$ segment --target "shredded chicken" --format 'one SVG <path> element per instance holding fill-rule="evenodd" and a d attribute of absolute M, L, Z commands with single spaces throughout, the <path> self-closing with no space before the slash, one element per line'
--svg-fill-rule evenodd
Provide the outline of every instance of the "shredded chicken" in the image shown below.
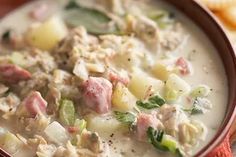
<path fill-rule="evenodd" d="M 38 115 L 34 118 L 31 118 L 27 119 L 27 122 L 25 122 L 29 124 L 26 126 L 25 130 L 29 132 L 33 132 L 37 134 L 43 133 L 41 132 L 48 126 L 50 122 L 50 118 L 48 118 L 43 115 Z"/>
<path fill-rule="evenodd" d="M 166 104 L 162 106 L 157 114 L 158 114 L 158 116 L 164 125 L 167 132 L 172 135 L 175 136 L 177 136 L 178 128 L 179 124 L 186 122 L 188 122 L 188 119 L 184 112 L 180 110 L 177 106 L 172 105 L 168 105 Z"/>

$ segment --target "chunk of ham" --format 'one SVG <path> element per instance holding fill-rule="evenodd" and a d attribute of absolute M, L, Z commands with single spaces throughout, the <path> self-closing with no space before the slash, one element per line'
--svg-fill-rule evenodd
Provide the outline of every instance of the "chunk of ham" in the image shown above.
<path fill-rule="evenodd" d="M 111 106 L 112 87 L 112 84 L 107 80 L 103 78 L 99 77 L 89 77 L 89 79 L 85 81 L 82 85 L 83 95 L 83 99 L 87 107 L 93 110 L 98 113 L 102 114 L 106 113 L 110 110 Z"/>
<path fill-rule="evenodd" d="M 17 83 L 22 80 L 27 80 L 31 78 L 31 73 L 24 69 L 20 67 L 13 64 L 0 64 L 0 76 L 5 82 L 10 83 Z"/>
<path fill-rule="evenodd" d="M 141 141 L 146 141 L 147 139 L 147 131 L 149 127 L 153 127 L 155 129 L 159 129 L 163 127 L 162 123 L 160 122 L 154 114 L 148 114 L 143 113 L 139 114 L 139 115 L 137 119 L 137 132 L 136 132 L 138 140 Z"/>
<path fill-rule="evenodd" d="M 191 74 L 190 73 L 190 68 L 187 61 L 182 57 L 181 57 L 177 59 L 176 64 L 179 68 L 180 69 L 180 73 L 183 75 Z"/>
<path fill-rule="evenodd" d="M 21 105 L 23 105 L 30 114 L 30 115 L 34 117 L 38 114 L 41 114 L 46 112 L 47 103 L 42 97 L 40 93 L 36 91 L 31 92 L 26 98 L 25 97 Z"/>

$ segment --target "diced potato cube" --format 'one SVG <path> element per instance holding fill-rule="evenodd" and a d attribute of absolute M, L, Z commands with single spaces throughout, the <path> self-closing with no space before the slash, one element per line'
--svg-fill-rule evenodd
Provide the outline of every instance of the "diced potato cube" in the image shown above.
<path fill-rule="evenodd" d="M 119 130 L 125 127 L 118 121 L 113 117 L 111 116 L 93 116 L 91 115 L 86 118 L 86 119 L 88 123 L 88 125 L 87 129 L 94 132 L 98 132 L 98 134 L 109 134 L 114 132 L 119 129 Z"/>
<path fill-rule="evenodd" d="M 57 43 L 65 37 L 67 33 L 67 29 L 64 23 L 59 17 L 55 16 L 54 16 L 43 23 L 38 25 L 37 25 L 27 32 L 26 36 L 26 40 L 30 43 L 29 44 L 40 49 L 45 50 L 50 50 L 55 47 Z"/>
<path fill-rule="evenodd" d="M 152 72 L 156 78 L 157 77 L 159 79 L 164 81 L 167 80 L 172 71 L 172 70 L 168 68 L 168 67 L 163 64 L 159 63 L 155 64 L 152 68 Z"/>
<path fill-rule="evenodd" d="M 62 145 L 66 143 L 69 138 L 66 131 L 64 127 L 59 124 L 58 122 L 54 121 L 45 128 L 44 132 L 49 139 L 51 141 L 59 145 Z"/>
<path fill-rule="evenodd" d="M 146 75 L 145 73 L 140 72 L 136 72 L 132 74 L 132 77 L 128 86 L 129 90 L 139 99 L 143 99 L 146 95 L 146 94 L 149 90 L 153 92 L 159 92 L 159 93 L 163 90 L 164 84 L 163 82 L 159 80 Z"/>
<path fill-rule="evenodd" d="M 0 137 L 0 147 L 7 151 L 8 153 L 13 154 L 15 153 L 22 147 L 23 143 L 13 134 L 9 132 L 6 133 Z"/>
<path fill-rule="evenodd" d="M 173 89 L 171 89 L 167 87 L 165 89 L 165 100 L 169 102 L 174 102 L 178 100 L 180 95 L 179 93 L 180 92 Z"/>
<path fill-rule="evenodd" d="M 119 83 L 118 83 L 115 88 L 112 96 L 112 101 L 113 107 L 114 107 L 119 110 L 123 111 L 132 110 L 134 107 L 136 103 L 136 99 L 135 97 L 123 84 Z"/>
<path fill-rule="evenodd" d="M 177 75 L 175 74 L 171 74 L 166 82 L 166 87 L 170 89 L 176 90 L 177 92 L 181 94 L 188 93 L 190 90 L 191 89 L 189 84 L 184 80 Z"/>

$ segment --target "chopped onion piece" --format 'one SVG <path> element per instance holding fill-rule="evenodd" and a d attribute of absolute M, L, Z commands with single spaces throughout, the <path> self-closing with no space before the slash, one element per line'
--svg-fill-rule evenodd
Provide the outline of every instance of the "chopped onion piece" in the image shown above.
<path fill-rule="evenodd" d="M 44 131 L 44 132 L 49 139 L 50 140 L 55 143 L 59 145 L 63 145 L 67 142 L 69 138 L 66 131 L 64 127 L 59 124 L 59 123 L 55 121 L 53 122 L 47 126 L 47 127 Z"/>

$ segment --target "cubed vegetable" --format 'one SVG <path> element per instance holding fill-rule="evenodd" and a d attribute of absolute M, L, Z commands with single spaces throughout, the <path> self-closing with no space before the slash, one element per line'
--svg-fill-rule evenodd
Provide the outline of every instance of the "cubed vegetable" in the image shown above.
<path fill-rule="evenodd" d="M 88 130 L 94 131 L 100 133 L 98 134 L 102 133 L 100 134 L 108 133 L 108 134 L 120 129 L 123 128 L 123 125 L 117 120 L 113 117 L 111 116 L 89 116 L 87 120 L 88 124 Z"/>
<path fill-rule="evenodd" d="M 68 100 L 64 99 L 66 100 L 61 100 L 60 108 L 59 111 L 59 115 L 60 121 L 66 125 L 73 125 L 75 120 L 75 110 L 74 105 L 72 101 Z"/>
<path fill-rule="evenodd" d="M 159 79 L 164 81 L 167 80 L 172 71 L 172 70 L 163 64 L 159 63 L 155 64 L 152 68 L 152 71 L 156 78 L 157 77 Z"/>
<path fill-rule="evenodd" d="M 141 72 L 137 72 L 133 73 L 131 77 L 132 77 L 129 83 L 128 87 L 131 92 L 139 99 L 142 99 L 146 97 L 148 92 L 152 92 L 156 93 L 156 92 L 160 93 L 163 90 L 164 84 L 162 81 L 155 79 L 146 75 L 145 73 Z"/>
<path fill-rule="evenodd" d="M 136 98 L 135 97 L 123 84 L 119 83 L 118 83 L 115 88 L 113 92 L 112 99 L 112 103 L 113 107 L 117 108 L 116 109 L 124 111 L 131 110 L 134 108 L 136 102 Z"/>
<path fill-rule="evenodd" d="M 15 153 L 22 147 L 23 143 L 13 134 L 9 132 L 4 133 L 6 134 L 0 136 L 0 147 L 7 151 L 8 153 L 13 154 Z"/>
<path fill-rule="evenodd" d="M 181 94 L 188 93 L 190 90 L 190 85 L 184 80 L 177 75 L 175 74 L 171 74 L 166 82 L 166 87 L 170 89 L 174 90 Z"/>
<path fill-rule="evenodd" d="M 69 138 L 66 131 L 64 127 L 59 124 L 58 122 L 54 121 L 45 128 L 44 132 L 49 139 L 51 141 L 59 145 L 65 145 Z"/>
<path fill-rule="evenodd" d="M 208 96 L 210 92 L 210 88 L 208 86 L 204 85 L 200 85 L 196 87 L 191 91 L 190 95 L 195 98 L 198 97 L 204 97 Z"/>
<path fill-rule="evenodd" d="M 165 89 L 165 97 L 166 101 L 171 102 L 177 101 L 180 95 L 178 91 L 173 89 L 171 89 L 167 87 Z"/>
<path fill-rule="evenodd" d="M 177 143 L 175 139 L 171 136 L 167 135 L 164 135 L 161 142 L 161 145 L 164 146 L 168 148 L 170 152 L 175 153 L 177 148 Z"/>
<path fill-rule="evenodd" d="M 29 44 L 40 49 L 45 50 L 50 50 L 56 46 L 59 41 L 63 39 L 66 35 L 67 33 L 67 29 L 63 21 L 59 17 L 55 16 L 53 17 L 52 17 L 43 23 L 35 26 L 27 32 L 26 36 L 26 40 L 30 43 Z"/>

